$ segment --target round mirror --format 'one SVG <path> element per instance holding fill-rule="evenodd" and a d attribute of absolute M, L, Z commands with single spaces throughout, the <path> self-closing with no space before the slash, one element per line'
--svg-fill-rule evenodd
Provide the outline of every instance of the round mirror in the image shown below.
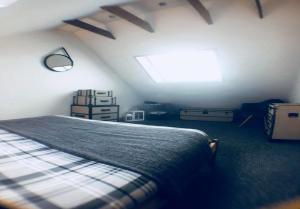
<path fill-rule="evenodd" d="M 71 58 L 67 56 L 59 54 L 52 54 L 48 56 L 47 56 L 44 61 L 46 67 L 51 70 L 57 72 L 62 72 L 70 70 L 73 66 L 73 62 Z"/>

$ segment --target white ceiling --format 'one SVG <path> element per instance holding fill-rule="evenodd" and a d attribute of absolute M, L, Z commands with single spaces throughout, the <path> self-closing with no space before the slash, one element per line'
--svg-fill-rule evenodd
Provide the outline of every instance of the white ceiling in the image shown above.
<path fill-rule="evenodd" d="M 101 23 L 106 24 L 120 19 L 109 13 L 100 9 L 101 6 L 110 5 L 120 5 L 129 11 L 133 11 L 136 15 L 148 20 L 147 13 L 163 9 L 167 9 L 181 6 L 186 4 L 186 0 L 19 0 L 15 3 L 6 8 L 0 8 L 0 22 L 1 28 L 0 33 L 0 37 L 25 32 L 40 30 L 50 29 L 62 26 L 64 27 L 63 20 L 67 20 L 77 18 L 84 18 L 88 17 L 100 22 Z M 209 0 L 203 0 L 207 7 L 210 3 Z M 165 2 L 166 6 L 160 7 L 159 2 Z"/>
<path fill-rule="evenodd" d="M 122 7 L 123 8 L 132 13 L 143 19 L 148 19 L 147 14 L 156 11 L 173 8 L 175 7 L 182 6 L 187 4 L 187 0 L 135 0 L 137 1 L 133 1 L 123 4 Z M 113 15 L 106 11 L 102 10 L 94 14 L 92 17 L 94 19 L 105 24 L 107 24 L 114 21 L 120 20 L 121 19 Z M 160 6 L 161 1 L 162 2 L 166 3 L 165 4 L 164 6 Z M 205 1 L 201 1 L 204 2 L 208 0 L 206 0 Z"/>
<path fill-rule="evenodd" d="M 6 8 L 0 8 L 0 37 L 10 35 L 17 33 L 28 32 L 30 31 L 41 30 L 57 27 L 57 26 L 61 25 L 63 20 L 71 19 L 75 18 L 88 16 L 99 11 L 100 6 L 116 4 L 121 4 L 132 0 L 19 0 L 19 1 Z"/>
<path fill-rule="evenodd" d="M 105 22 L 117 39 L 113 40 L 85 31 L 78 29 L 72 32 L 87 45 L 110 67 L 147 99 L 157 100 L 199 106 L 212 106 L 227 107 L 236 106 L 243 102 L 258 101 L 274 97 L 288 98 L 300 67 L 300 50 L 299 46 L 300 38 L 300 0 L 262 0 L 266 18 L 259 20 L 254 1 L 250 0 L 202 0 L 211 14 L 214 24 L 209 26 L 185 0 L 165 0 L 170 2 L 165 10 L 157 7 L 159 0 L 141 0 L 134 5 L 130 3 L 123 6 L 129 10 L 134 9 L 136 14 L 141 15 L 152 24 L 155 32 L 149 33 L 121 19 L 107 18 L 109 14 L 99 10 L 101 5 L 122 4 L 129 0 L 21 0 L 8 8 L 0 9 L 0 23 L 1 27 L 0 36 L 9 35 L 22 32 L 47 29 L 62 25 L 62 20 L 88 17 Z M 151 54 L 181 49 L 215 49 L 218 54 L 224 81 L 220 83 L 206 83 L 171 85 L 159 85 L 154 83 L 141 68 L 133 57 L 140 55 Z"/>
<path fill-rule="evenodd" d="M 116 37 L 115 41 L 86 31 L 78 30 L 75 34 L 98 54 L 101 59 L 142 95 L 149 100 L 155 100 L 193 106 L 216 107 L 235 107 L 244 102 L 254 102 L 272 98 L 288 98 L 298 73 L 300 64 L 300 50 L 299 46 L 300 38 L 300 0 L 287 0 L 283 1 L 273 0 L 262 0 L 265 13 L 265 19 L 259 19 L 254 1 L 246 0 L 208 0 L 204 2 L 211 14 L 214 24 L 209 26 L 189 4 L 157 11 L 151 11 L 146 14 L 150 19 L 155 32 L 149 33 L 123 20 L 108 22 L 107 26 Z M 224 81 L 220 83 L 213 83 L 157 84 L 153 82 L 136 61 L 135 56 L 167 52 L 182 49 L 213 49 L 217 51 Z"/>

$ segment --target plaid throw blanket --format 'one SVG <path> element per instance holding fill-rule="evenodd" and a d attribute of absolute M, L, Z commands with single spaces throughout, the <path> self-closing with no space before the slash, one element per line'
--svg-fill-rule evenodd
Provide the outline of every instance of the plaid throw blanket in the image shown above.
<path fill-rule="evenodd" d="M 194 179 L 198 181 L 206 181 L 212 170 L 212 153 L 209 147 L 208 137 L 204 132 L 197 130 L 163 127 L 138 125 L 121 123 L 88 120 L 65 117 L 49 116 L 2 121 L 0 121 L 0 128 L 4 129 L 47 145 L 52 148 L 98 162 L 132 171 L 140 174 L 154 181 L 157 185 L 160 192 L 172 199 L 185 199 L 185 195 Z"/>
<path fill-rule="evenodd" d="M 154 182 L 136 173 L 126 170 L 89 160 L 54 149 L 32 140 L 0 129 L 0 206 L 16 208 L 45 208 L 49 209 L 54 208 L 82 208 L 86 209 L 91 208 L 115 209 L 134 208 L 148 199 L 156 193 L 157 187 Z"/>

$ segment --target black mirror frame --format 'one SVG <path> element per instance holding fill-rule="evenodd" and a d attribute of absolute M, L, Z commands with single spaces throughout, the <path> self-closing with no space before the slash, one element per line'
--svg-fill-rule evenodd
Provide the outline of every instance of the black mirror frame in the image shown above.
<path fill-rule="evenodd" d="M 74 65 L 74 62 L 71 57 L 68 53 L 64 47 L 62 47 L 56 51 L 61 50 L 66 54 L 66 55 L 54 53 L 49 55 L 44 58 L 44 66 L 48 69 L 54 72 L 66 72 L 72 69 Z M 68 58 L 71 62 L 72 68 L 64 71 L 56 71 L 49 67 L 46 62 L 47 62 L 47 59 L 52 56 L 53 56 L 56 55 L 62 56 Z"/>

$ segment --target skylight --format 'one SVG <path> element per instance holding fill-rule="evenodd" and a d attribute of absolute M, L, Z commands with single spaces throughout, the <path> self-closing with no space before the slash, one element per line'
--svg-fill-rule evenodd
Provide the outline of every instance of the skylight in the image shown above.
<path fill-rule="evenodd" d="M 222 76 L 219 67 L 216 53 L 212 50 L 200 50 L 198 51 L 185 51 L 168 53 L 164 54 L 160 54 L 144 56 L 140 56 L 136 57 L 137 61 L 141 64 L 144 69 L 155 82 L 160 83 L 167 83 L 190 82 L 203 82 L 222 81 Z"/>

